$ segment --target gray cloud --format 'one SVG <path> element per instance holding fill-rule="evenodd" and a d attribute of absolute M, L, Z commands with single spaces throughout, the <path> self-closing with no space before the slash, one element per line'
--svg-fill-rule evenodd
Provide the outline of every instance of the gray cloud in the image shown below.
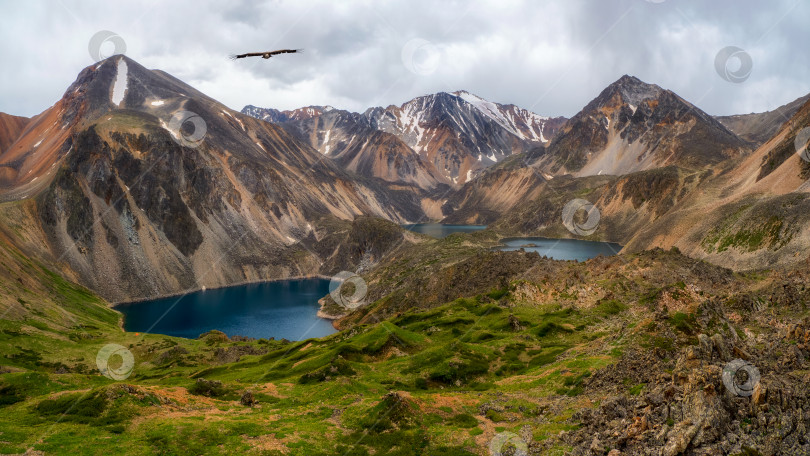
<path fill-rule="evenodd" d="M 803 48 L 810 37 L 804 18 L 810 17 L 810 4 L 797 0 L 753 1 L 721 0 L 705 1 L 667 0 L 662 3 L 639 0 L 498 1 L 484 2 L 449 1 L 438 4 L 426 0 L 393 2 L 274 1 L 262 2 L 208 0 L 140 3 L 126 2 L 63 2 L 6 2 L 0 17 L 0 61 L 0 111 L 31 117 L 57 101 L 82 68 L 93 63 L 86 49 L 91 36 L 99 30 L 113 30 L 126 40 L 127 55 L 149 68 L 161 68 L 238 111 L 245 103 L 285 109 L 314 104 L 326 104 L 357 111 L 376 105 L 398 104 L 423 94 L 464 89 L 494 101 L 515 104 L 545 115 L 573 115 L 602 89 L 625 73 L 672 90 L 712 114 L 729 114 L 770 110 L 809 92 L 810 58 Z M 713 60 L 720 48 L 736 45 L 750 53 L 755 65 L 749 79 L 740 84 L 729 83 L 716 74 Z M 414 74 L 402 63 L 403 46 L 415 38 L 432 43 L 413 55 L 415 60 L 432 58 L 428 74 Z M 304 54 L 229 62 L 228 54 L 285 47 L 305 48 Z"/>

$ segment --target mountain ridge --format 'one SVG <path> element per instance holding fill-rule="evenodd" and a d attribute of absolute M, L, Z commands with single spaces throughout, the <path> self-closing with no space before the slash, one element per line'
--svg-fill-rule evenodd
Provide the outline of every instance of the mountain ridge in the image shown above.
<path fill-rule="evenodd" d="M 810 99 L 810 93 L 779 107 L 773 110 L 759 113 L 741 114 L 725 116 L 715 116 L 715 118 L 740 137 L 750 142 L 758 148 L 777 133 L 784 123 L 789 121 L 792 116 Z"/>
<path fill-rule="evenodd" d="M 264 120 L 273 121 L 300 130 L 313 131 L 315 119 L 321 116 L 333 116 L 340 112 L 358 124 L 396 136 L 420 157 L 426 169 L 422 175 L 432 175 L 437 182 L 457 186 L 469 181 L 481 170 L 507 157 L 548 141 L 565 119 L 541 116 L 513 105 L 503 105 L 485 100 L 466 91 L 444 92 L 417 97 L 402 104 L 368 108 L 361 114 L 325 107 L 313 106 L 284 112 L 271 109 L 264 109 L 249 105 L 243 108 L 242 112 Z M 316 133 L 319 138 L 341 136 L 340 131 L 334 136 L 322 128 Z M 313 140 L 312 145 L 323 152 L 325 144 Z M 361 151 L 357 154 L 370 156 L 376 153 Z"/>

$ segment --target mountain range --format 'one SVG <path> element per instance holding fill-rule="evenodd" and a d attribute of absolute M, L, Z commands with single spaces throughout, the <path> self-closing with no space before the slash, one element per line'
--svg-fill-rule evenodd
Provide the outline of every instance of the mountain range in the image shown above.
<path fill-rule="evenodd" d="M 350 174 L 280 127 L 239 114 L 163 72 L 148 70 L 127 57 L 115 57 L 84 69 L 57 104 L 30 120 L 0 157 L 2 199 L 18 203 L 5 206 L 5 217 L 19 227 L 14 233 L 24 250 L 55 264 L 63 271 L 112 300 L 175 293 L 184 290 L 272 278 L 312 274 L 345 244 L 336 241 L 329 252 L 316 253 L 320 242 L 335 236 L 336 230 L 322 231 L 322 226 L 368 214 L 404 223 L 422 215 L 420 197 L 406 188 L 388 188 L 385 182 Z M 193 112 L 201 124 L 178 122 L 177 114 Z"/>
<path fill-rule="evenodd" d="M 403 104 L 354 113 L 325 106 L 283 111 L 250 107 L 236 112 L 176 78 L 118 54 L 85 68 L 54 106 L 31 118 L 0 115 L 0 454 L 94 453 L 122 448 L 137 454 L 388 455 L 572 454 L 583 455 L 809 454 L 810 448 L 808 273 L 810 242 L 808 96 L 766 113 L 713 117 L 671 91 L 629 76 L 620 77 L 570 119 L 545 117 L 514 106 L 489 102 L 463 91 L 422 96 Z M 358 307 L 345 306 L 346 287 L 323 292 L 318 315 L 332 319 L 337 334 L 297 341 L 257 339 L 211 330 L 194 339 L 122 330 L 122 315 L 109 304 L 229 285 L 303 276 L 345 276 L 349 294 L 363 294 Z M 623 245 L 620 254 L 580 261 L 558 261 L 529 250 L 501 251 L 503 239 L 515 236 L 614 241 Z M 435 238 L 407 230 L 403 223 L 487 223 L 487 229 Z M 242 303 L 211 290 L 202 293 L 229 311 Z M 171 317 L 187 322 L 196 316 L 177 307 Z M 566 211 L 572 202 L 597 209 Z M 592 222 L 593 230 L 577 231 L 570 227 Z M 299 291 L 293 281 L 278 284 Z"/>
<path fill-rule="evenodd" d="M 247 106 L 238 113 L 166 73 L 145 68 L 127 57 L 113 56 L 83 70 L 58 103 L 32 119 L 0 114 L 0 193 L 4 231 L 17 247 L 114 301 L 151 297 L 200 288 L 286 277 L 331 273 L 374 263 L 387 253 L 377 246 L 350 242 L 353 230 L 370 230 L 366 215 L 400 223 L 435 221 L 489 224 L 501 234 L 571 236 L 559 222 L 566 201 L 583 196 L 601 210 L 601 226 L 590 238 L 620 242 L 629 251 L 675 246 L 687 254 L 740 270 L 801 261 L 810 236 L 806 221 L 807 166 L 794 151 L 794 138 L 810 118 L 806 97 L 769 113 L 714 118 L 669 90 L 623 75 L 570 119 L 543 116 L 515 106 L 490 102 L 465 91 L 420 96 L 399 106 L 373 107 L 360 114 L 321 105 L 285 111 Z"/>
<path fill-rule="evenodd" d="M 445 92 L 415 98 L 399 106 L 369 108 L 362 114 L 318 106 L 307 107 L 285 112 L 246 106 L 241 113 L 282 125 L 326 155 L 357 169 L 357 162 L 364 162 L 363 172 L 390 180 L 398 180 L 388 164 L 394 161 L 393 154 L 411 165 L 400 171 L 400 179 L 418 183 L 423 188 L 431 188 L 441 183 L 456 186 L 469 182 L 478 172 L 508 157 L 547 143 L 565 121 L 564 117 L 544 117 L 516 106 L 493 103 L 465 91 Z M 370 134 L 382 140 L 366 140 Z M 388 154 L 381 154 L 380 147 L 387 149 Z M 373 132 L 388 133 L 383 136 Z"/>

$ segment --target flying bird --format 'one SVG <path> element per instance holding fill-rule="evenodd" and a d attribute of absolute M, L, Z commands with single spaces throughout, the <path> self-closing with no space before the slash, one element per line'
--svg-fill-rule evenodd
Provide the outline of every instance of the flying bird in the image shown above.
<path fill-rule="evenodd" d="M 274 55 L 292 53 L 298 53 L 304 51 L 301 49 L 282 49 L 280 50 L 264 52 L 247 53 L 243 54 L 235 55 L 230 56 L 232 60 L 249 57 L 256 57 L 260 56 L 264 59 L 268 59 Z"/>

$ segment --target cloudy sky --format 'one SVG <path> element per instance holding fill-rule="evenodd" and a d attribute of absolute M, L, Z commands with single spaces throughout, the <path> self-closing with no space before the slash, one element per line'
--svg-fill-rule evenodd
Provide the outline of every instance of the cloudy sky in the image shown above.
<path fill-rule="evenodd" d="M 359 112 L 370 106 L 399 104 L 422 94 L 463 89 L 493 101 L 516 104 L 544 115 L 573 115 L 606 86 L 626 73 L 672 90 L 713 115 L 767 111 L 810 92 L 810 26 L 810 2 L 799 0 L 675 0 L 441 1 L 311 1 L 145 1 L 141 2 L 45 0 L 0 3 L 0 111 L 18 115 L 33 116 L 57 101 L 82 68 L 93 63 L 89 41 L 98 31 L 111 31 L 119 37 L 104 42 L 95 54 L 112 55 L 117 40 L 127 45 L 125 54 L 144 65 L 169 72 L 237 111 L 247 104 L 283 109 L 326 104 Z M 228 60 L 229 53 L 303 47 L 304 53 L 261 59 Z M 718 52 L 729 46 L 737 46 L 737 54 L 716 64 Z"/>

